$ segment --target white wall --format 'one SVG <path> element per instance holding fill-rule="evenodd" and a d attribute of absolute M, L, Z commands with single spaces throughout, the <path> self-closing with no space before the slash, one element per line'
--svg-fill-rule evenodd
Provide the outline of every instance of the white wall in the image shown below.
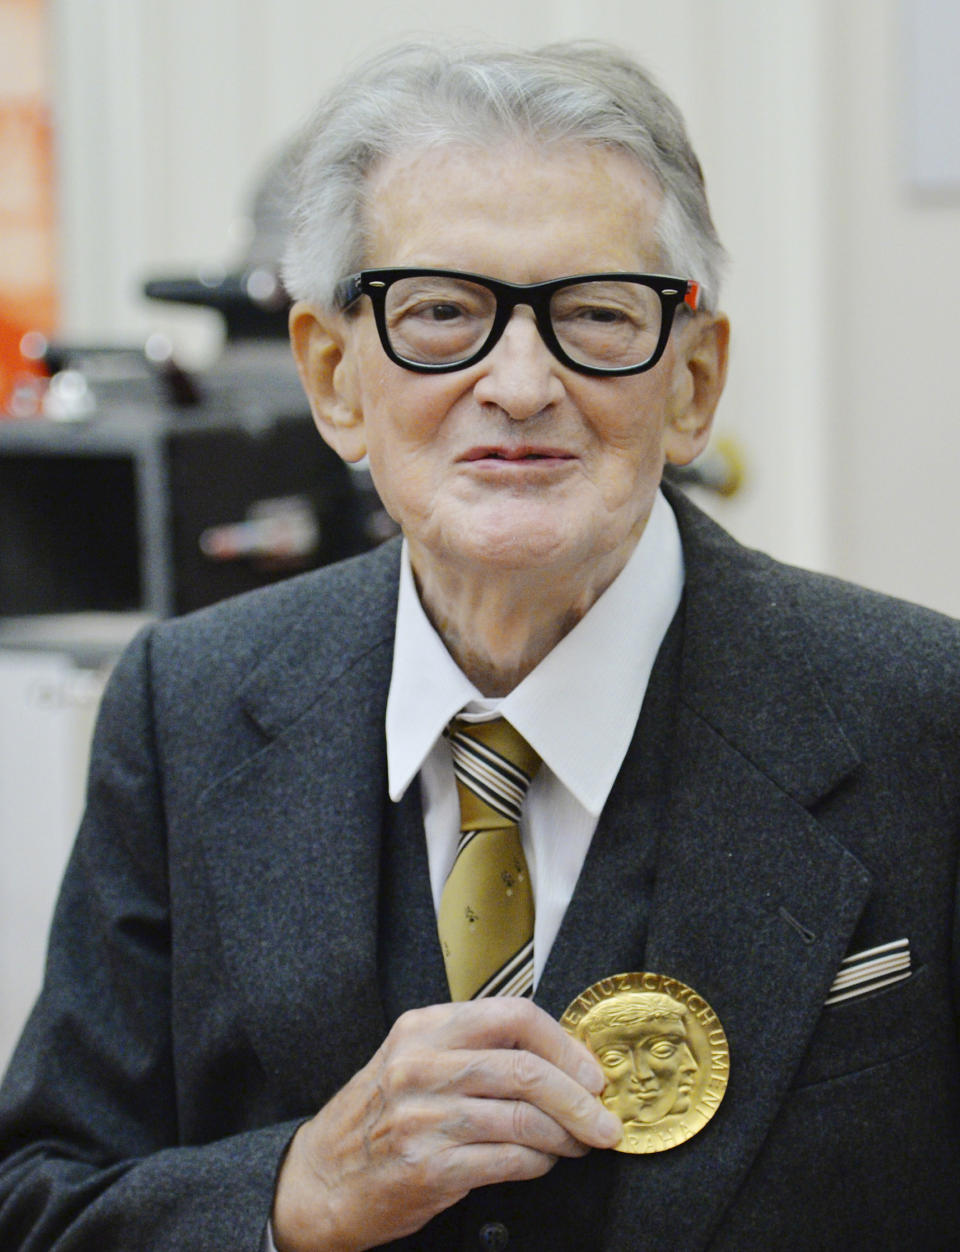
<path fill-rule="evenodd" d="M 579 35 L 617 39 L 652 68 L 683 106 L 705 167 L 719 229 L 733 258 L 726 303 L 734 323 L 733 361 L 719 428 L 739 439 L 748 459 L 749 483 L 733 502 L 710 505 L 740 537 L 793 561 L 831 570 L 960 614 L 960 576 L 954 555 L 954 466 L 960 463 L 960 430 L 952 380 L 954 296 L 960 277 L 960 204 L 921 202 L 906 190 L 899 134 L 905 107 L 900 0 L 562 0 L 518 5 L 511 0 L 413 0 L 401 7 L 382 0 L 337 5 L 319 0 L 56 0 L 67 330 L 83 337 L 138 337 L 157 324 L 174 333 L 187 360 L 207 360 L 216 349 L 219 331 L 215 316 L 148 306 L 134 294 L 144 275 L 233 260 L 244 250 L 240 217 L 257 171 L 349 60 L 402 34 L 420 30 L 456 32 L 528 43 Z M 895 345 L 890 334 L 891 309 L 901 311 Z"/>
<path fill-rule="evenodd" d="M 960 615 L 960 563 L 957 543 L 960 513 L 960 400 L 957 293 L 960 288 L 960 190 L 921 194 L 909 181 L 907 44 L 912 8 L 927 14 L 943 9 L 954 45 L 959 31 L 953 0 L 924 0 L 920 4 L 839 5 L 832 17 L 830 46 L 834 136 L 828 183 L 831 211 L 829 234 L 831 356 L 829 370 L 832 416 L 829 448 L 831 523 L 837 538 L 831 560 L 838 573 Z M 947 53 L 955 77 L 960 46 Z M 960 115 L 952 119 L 952 143 L 960 130 Z"/>

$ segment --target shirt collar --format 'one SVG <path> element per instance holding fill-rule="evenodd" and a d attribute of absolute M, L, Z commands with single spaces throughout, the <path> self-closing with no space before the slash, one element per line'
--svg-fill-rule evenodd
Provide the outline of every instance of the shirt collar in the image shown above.
<path fill-rule="evenodd" d="M 682 596 L 684 573 L 682 549 L 675 517 L 664 497 L 659 492 L 642 536 L 622 571 L 574 628 L 514 690 L 499 703 L 499 712 L 514 725 L 588 812 L 598 817 L 629 747 L 655 658 Z M 455 663 L 420 605 L 405 544 L 401 568 L 393 669 L 386 713 L 386 731 L 389 791 L 393 801 L 401 798 L 450 719 L 471 702 L 491 707 Z"/>

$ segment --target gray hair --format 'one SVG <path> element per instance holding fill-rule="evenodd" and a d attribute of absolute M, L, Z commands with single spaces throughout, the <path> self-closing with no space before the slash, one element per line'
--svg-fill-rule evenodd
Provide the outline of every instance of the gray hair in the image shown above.
<path fill-rule="evenodd" d="M 404 43 L 365 62 L 341 82 L 320 105 L 303 135 L 304 150 L 283 268 L 284 283 L 292 296 L 330 308 L 337 280 L 363 267 L 366 255 L 365 202 L 369 176 L 378 165 L 394 154 L 450 144 L 490 147 L 500 142 L 518 141 L 540 145 L 581 143 L 629 152 L 658 181 L 663 197 L 656 230 L 663 269 L 701 283 L 701 308 L 716 309 L 724 252 L 711 219 L 700 165 L 691 146 L 679 110 L 643 69 L 614 47 L 584 42 L 557 44 L 532 52 L 429 43 Z"/>

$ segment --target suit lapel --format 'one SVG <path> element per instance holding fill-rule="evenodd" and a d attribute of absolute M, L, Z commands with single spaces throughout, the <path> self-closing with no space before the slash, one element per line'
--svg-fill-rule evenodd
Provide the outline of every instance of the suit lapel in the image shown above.
<path fill-rule="evenodd" d="M 390 671 L 396 579 L 396 556 L 388 553 L 365 565 L 365 577 L 330 597 L 340 616 L 328 621 L 322 603 L 308 604 L 282 644 L 246 678 L 239 693 L 242 704 L 268 738 L 261 750 L 211 787 L 201 796 L 199 820 L 228 970 L 245 999 L 249 1032 L 268 1074 L 296 1108 L 314 1107 L 344 1083 L 379 1045 L 385 1032 L 377 975 L 379 841 L 385 798 L 384 710 Z"/>
<path fill-rule="evenodd" d="M 654 671 L 633 745 L 605 810 L 537 996 L 556 1014 L 574 994 L 601 977 L 631 968 L 652 970 L 689 984 L 713 1006 L 727 1033 L 731 1057 L 730 1082 L 721 1108 L 703 1131 L 678 1148 L 643 1158 L 617 1156 L 609 1210 L 608 1245 L 614 1248 L 643 1214 L 643 1247 L 703 1247 L 745 1176 L 791 1083 L 868 894 L 871 876 L 859 861 L 831 836 L 811 813 L 859 763 L 803 655 L 803 638 L 796 636 L 782 578 L 765 558 L 748 555 L 683 500 L 671 497 L 681 525 L 687 569 L 683 621 L 671 628 Z M 660 835 L 648 903 L 636 897 L 653 834 L 646 823 L 655 817 Z M 647 772 L 652 738 L 666 747 L 654 753 L 666 774 L 658 784 Z M 676 717 L 651 716 L 650 703 L 662 705 L 668 689 Z M 580 984 L 571 991 L 558 966 L 568 961 Z M 667 681 L 679 646 L 679 687 Z M 596 939 L 596 950 L 584 952 L 583 934 Z"/>
<path fill-rule="evenodd" d="M 680 709 L 677 742 L 681 753 L 663 834 L 644 967 L 688 983 L 712 1005 L 727 1034 L 731 1058 L 730 1083 L 715 1118 L 687 1144 L 642 1161 L 623 1158 L 611 1214 L 611 1230 L 631 1212 L 644 1211 L 651 1246 L 702 1247 L 741 1184 L 785 1096 L 819 1016 L 831 982 L 867 897 L 871 878 L 860 862 L 831 838 L 808 812 L 688 710 Z"/>

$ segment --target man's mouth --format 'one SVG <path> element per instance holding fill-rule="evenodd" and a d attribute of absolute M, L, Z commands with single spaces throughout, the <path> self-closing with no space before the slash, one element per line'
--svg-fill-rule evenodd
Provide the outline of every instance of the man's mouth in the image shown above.
<path fill-rule="evenodd" d="M 481 446 L 472 449 L 466 453 L 462 459 L 468 462 L 484 460 L 492 460 L 506 462 L 527 462 L 565 460 L 572 459 L 572 454 L 562 449 L 547 447 L 529 447 Z"/>

